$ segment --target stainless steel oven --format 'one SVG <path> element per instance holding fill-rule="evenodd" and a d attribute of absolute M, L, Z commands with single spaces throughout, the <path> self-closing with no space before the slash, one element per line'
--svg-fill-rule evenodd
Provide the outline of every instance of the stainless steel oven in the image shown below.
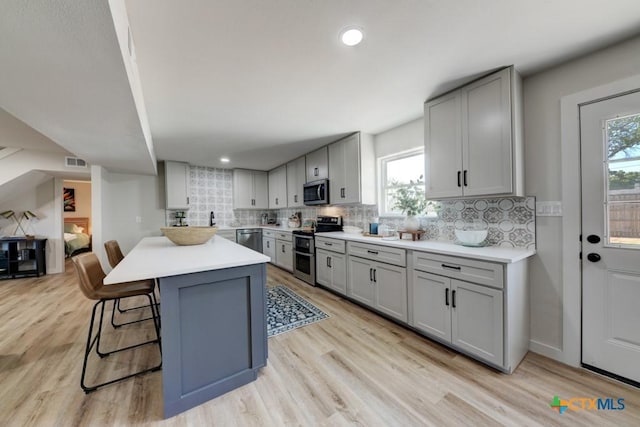
<path fill-rule="evenodd" d="M 314 237 L 312 232 L 295 231 L 293 232 L 294 246 L 294 276 L 314 286 L 315 286 L 315 262 Z"/>

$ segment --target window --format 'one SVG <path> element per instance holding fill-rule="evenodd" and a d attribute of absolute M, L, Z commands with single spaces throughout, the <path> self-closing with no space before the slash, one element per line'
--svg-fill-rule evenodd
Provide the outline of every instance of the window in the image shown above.
<path fill-rule="evenodd" d="M 416 185 L 424 191 L 424 172 L 424 149 L 420 148 L 391 155 L 380 159 L 380 169 L 379 173 L 380 181 L 379 195 L 380 200 L 379 207 L 379 211 L 380 215 L 403 215 L 399 209 L 394 209 L 395 200 L 394 196 L 398 188 L 416 186 L 415 183 L 419 180 L 423 183 Z M 413 181 L 413 186 L 409 181 Z"/>

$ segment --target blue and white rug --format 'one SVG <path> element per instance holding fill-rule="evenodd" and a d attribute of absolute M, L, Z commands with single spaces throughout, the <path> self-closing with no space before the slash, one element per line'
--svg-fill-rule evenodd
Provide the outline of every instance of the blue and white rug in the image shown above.
<path fill-rule="evenodd" d="M 298 295 L 290 289 L 282 285 L 267 288 L 267 328 L 269 337 L 273 336 L 319 321 L 328 317 L 328 315 L 318 308 Z"/>

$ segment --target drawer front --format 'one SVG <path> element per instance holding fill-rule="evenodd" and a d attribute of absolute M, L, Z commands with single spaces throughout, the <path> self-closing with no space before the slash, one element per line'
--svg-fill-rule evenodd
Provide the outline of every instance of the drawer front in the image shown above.
<path fill-rule="evenodd" d="M 415 270 L 423 271 L 466 281 L 480 284 L 502 289 L 504 285 L 503 265 L 501 264 L 442 255 L 437 254 L 413 251 L 413 266 Z"/>
<path fill-rule="evenodd" d="M 346 253 L 346 242 L 343 240 L 329 238 L 323 237 L 317 237 L 315 240 L 315 247 L 339 253 Z"/>
<path fill-rule="evenodd" d="M 292 233 L 280 232 L 276 232 L 275 237 L 276 239 L 281 240 L 287 241 L 291 242 L 293 240 L 292 237 Z"/>
<path fill-rule="evenodd" d="M 347 242 L 348 254 L 360 257 L 385 263 L 406 267 L 406 252 L 404 249 L 388 247 L 356 242 Z"/>
<path fill-rule="evenodd" d="M 272 230 L 264 229 L 262 231 L 263 237 L 274 237 L 274 239 L 276 235 L 276 231 Z"/>

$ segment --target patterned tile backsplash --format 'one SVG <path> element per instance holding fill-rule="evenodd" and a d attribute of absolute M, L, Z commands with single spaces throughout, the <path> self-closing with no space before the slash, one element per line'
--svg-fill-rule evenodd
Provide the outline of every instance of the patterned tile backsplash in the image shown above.
<path fill-rule="evenodd" d="M 479 227 L 488 229 L 487 243 L 493 246 L 535 248 L 536 243 L 535 228 L 535 198 L 531 197 L 489 199 L 455 200 L 441 202 L 437 216 L 421 218 L 421 227 L 426 230 L 424 239 L 432 240 L 455 241 L 454 229 L 459 229 Z M 222 226 L 247 225 L 255 225 L 260 223 L 262 214 L 266 213 L 277 219 L 280 224 L 287 224 L 288 218 L 296 212 L 301 212 L 301 217 L 312 219 L 319 215 L 338 215 L 343 217 L 343 224 L 368 229 L 368 224 L 378 218 L 378 210 L 376 205 L 367 205 L 290 208 L 277 210 L 233 210 L 233 171 L 229 169 L 190 166 L 190 197 L 191 207 L 187 212 L 186 223 L 190 225 L 208 225 L 210 212 L 214 211 L 217 225 Z M 384 217 L 379 219 L 379 223 L 401 228 L 405 219 L 396 217 Z M 166 211 L 167 225 L 175 224 L 175 211 Z"/>

